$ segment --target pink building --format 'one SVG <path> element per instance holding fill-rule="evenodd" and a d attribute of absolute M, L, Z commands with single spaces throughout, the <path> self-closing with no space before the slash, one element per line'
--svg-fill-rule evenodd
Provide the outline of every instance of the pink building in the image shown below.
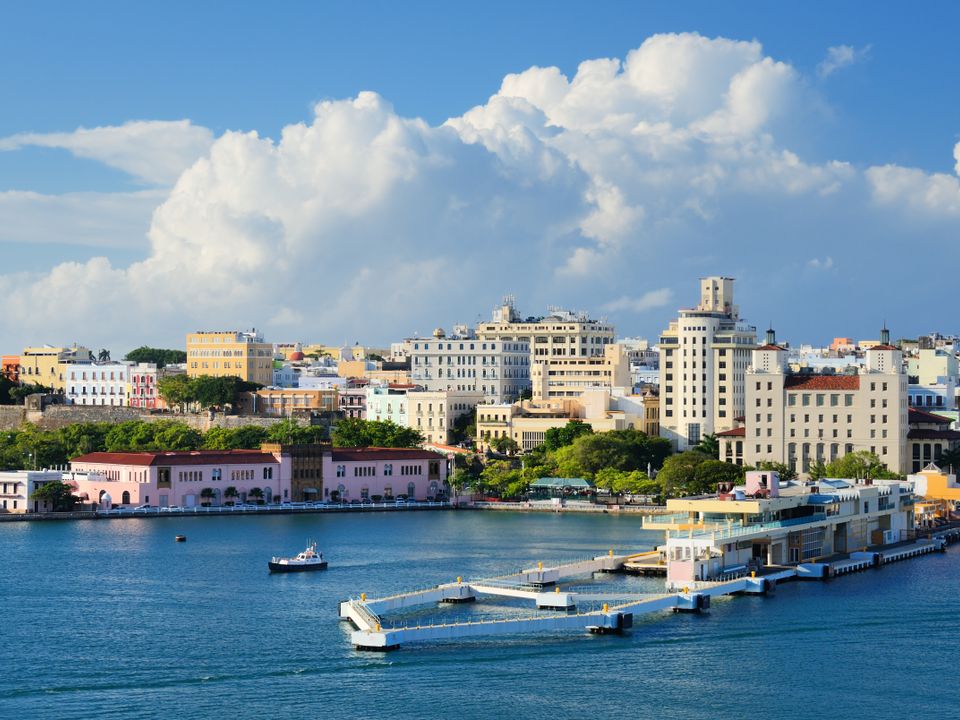
<path fill-rule="evenodd" d="M 257 502 L 259 498 L 271 505 L 290 499 L 291 475 L 291 457 L 287 454 L 247 450 L 215 451 L 203 450 L 170 452 L 95 452 L 74 458 L 71 462 L 71 483 L 80 497 L 86 501 L 100 503 L 107 494 L 114 505 L 135 505 L 148 504 L 158 507 L 176 506 L 191 507 L 205 503 L 216 506 L 228 502 Z M 236 496 L 226 494 L 228 489 L 236 490 Z"/>
<path fill-rule="evenodd" d="M 405 496 L 409 499 L 422 500 L 449 496 L 445 483 L 447 476 L 447 461 L 445 457 L 434 452 L 418 449 L 363 448 L 350 449 L 340 448 L 323 454 L 323 470 L 324 499 L 329 501 L 363 499 L 379 496 L 385 499 Z"/>

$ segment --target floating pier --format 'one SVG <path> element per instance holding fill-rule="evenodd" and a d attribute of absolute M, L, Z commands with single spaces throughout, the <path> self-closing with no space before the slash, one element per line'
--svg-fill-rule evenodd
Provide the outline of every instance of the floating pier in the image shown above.
<path fill-rule="evenodd" d="M 492 578 L 466 581 L 458 577 L 456 581 L 431 588 L 371 599 L 363 595 L 340 602 L 339 616 L 355 625 L 350 640 L 357 649 L 376 651 L 394 650 L 405 643 L 493 635 L 576 630 L 598 634 L 620 633 L 633 627 L 635 616 L 657 612 L 700 612 L 709 608 L 711 597 L 743 594 L 764 595 L 772 591 L 778 583 L 792 579 L 825 579 L 945 549 L 946 535 L 934 535 L 926 539 L 884 550 L 855 552 L 847 558 L 826 563 L 802 563 L 796 566 L 769 568 L 761 574 L 732 573 L 719 580 L 692 583 L 678 592 L 650 593 L 610 590 L 602 586 L 558 587 L 558 583 L 571 578 L 601 572 L 637 572 L 636 567 L 652 567 L 654 552 L 622 555 L 607 554 L 590 559 L 547 567 L 540 563 L 535 567 Z M 415 625 L 392 626 L 383 619 L 385 615 L 431 604 L 471 602 L 479 595 L 525 600 L 533 604 L 533 612 L 509 617 L 445 622 L 420 621 Z"/>

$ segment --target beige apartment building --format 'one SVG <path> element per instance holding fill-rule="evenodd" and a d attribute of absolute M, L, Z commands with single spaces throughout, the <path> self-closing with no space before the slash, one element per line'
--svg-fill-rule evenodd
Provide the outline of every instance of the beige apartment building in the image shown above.
<path fill-rule="evenodd" d="M 572 420 L 578 420 L 590 425 L 595 433 L 632 428 L 645 432 L 656 427 L 655 413 L 647 413 L 650 401 L 648 396 L 623 393 L 624 388 L 594 388 L 583 391 L 575 398 L 568 398 L 544 404 L 528 401 L 511 404 L 480 404 L 476 410 L 477 448 L 482 452 L 490 448 L 492 441 L 500 437 L 508 437 L 514 440 L 522 451 L 528 451 L 544 443 L 547 430 L 562 427 Z"/>
<path fill-rule="evenodd" d="M 452 441 L 452 431 L 455 420 L 462 415 L 473 413 L 475 409 L 484 399 L 484 393 L 471 391 L 417 391 L 409 390 L 406 395 L 407 419 L 407 426 L 420 431 L 427 443 L 448 444 Z"/>
<path fill-rule="evenodd" d="M 247 382 L 252 382 L 267 386 L 273 384 L 273 349 L 272 344 L 264 342 L 262 335 L 254 330 L 250 332 L 224 331 L 200 331 L 186 335 L 187 363 L 187 372 L 190 377 L 205 375 L 216 376 L 236 376 Z"/>
<path fill-rule="evenodd" d="M 629 387 L 631 383 L 629 360 L 623 346 L 615 343 L 604 346 L 603 354 L 584 357 L 551 357 L 536 359 L 531 366 L 532 399 L 536 402 L 546 402 L 567 398 L 575 398 L 588 389 L 600 387 L 610 388 L 617 387 Z"/>
<path fill-rule="evenodd" d="M 904 473 L 908 471 L 907 439 L 908 425 L 907 376 L 903 370 L 901 352 L 890 344 L 885 330 L 881 342 L 867 350 L 865 368 L 857 374 L 792 373 L 787 364 L 787 351 L 773 342 L 772 332 L 768 334 L 768 343 L 753 352 L 753 361 L 746 374 L 746 406 L 742 428 L 721 434 L 721 458 L 753 466 L 762 461 L 784 463 L 804 477 L 813 462 L 829 463 L 850 452 L 866 450 L 876 454 L 891 471 Z M 742 448 L 742 457 L 738 457 L 738 448 Z"/>
<path fill-rule="evenodd" d="M 604 321 L 591 319 L 585 313 L 573 312 L 557 308 L 550 308 L 550 314 L 544 317 L 521 319 L 515 308 L 514 299 L 509 296 L 504 298 L 502 305 L 493 312 L 491 321 L 477 323 L 475 336 L 482 341 L 511 342 L 525 343 L 529 345 L 531 364 L 543 358 L 599 356 L 603 354 L 605 346 L 614 342 L 614 327 Z"/>
<path fill-rule="evenodd" d="M 670 440 L 678 451 L 682 451 L 698 444 L 703 436 L 735 427 L 735 419 L 744 413 L 744 376 L 750 361 L 750 355 L 756 344 L 756 328 L 741 321 L 737 306 L 733 304 L 733 279 L 725 277 L 707 277 L 700 280 L 700 301 L 696 307 L 680 310 L 679 316 L 660 337 L 661 366 L 660 397 L 660 435 Z"/>

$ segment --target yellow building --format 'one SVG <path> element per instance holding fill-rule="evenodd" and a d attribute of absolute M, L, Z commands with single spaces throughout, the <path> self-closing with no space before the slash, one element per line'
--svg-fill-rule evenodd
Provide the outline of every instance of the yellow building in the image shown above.
<path fill-rule="evenodd" d="M 66 367 L 77 362 L 87 363 L 93 360 L 92 354 L 87 348 L 74 346 L 70 348 L 55 347 L 44 344 L 44 346 L 24 348 L 20 358 L 19 380 L 25 384 L 39 384 L 61 391 L 66 390 Z"/>
<path fill-rule="evenodd" d="M 908 476 L 908 480 L 914 483 L 914 493 L 918 500 L 916 507 L 916 518 L 917 526 L 922 529 L 932 529 L 943 523 L 957 519 L 958 515 L 955 509 L 960 501 L 960 486 L 957 481 L 957 476 L 952 472 L 945 472 L 932 462 L 919 472 Z"/>
<path fill-rule="evenodd" d="M 249 332 L 198 332 L 187 334 L 186 342 L 187 350 L 187 376 L 194 377 L 205 375 L 214 376 L 236 376 L 245 381 L 257 383 L 267 386 L 273 383 L 273 346 L 263 341 L 263 336 L 255 331 Z"/>

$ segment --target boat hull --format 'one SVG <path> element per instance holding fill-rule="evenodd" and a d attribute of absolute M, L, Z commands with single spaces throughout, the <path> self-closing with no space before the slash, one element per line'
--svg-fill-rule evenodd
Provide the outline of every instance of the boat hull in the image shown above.
<path fill-rule="evenodd" d="M 327 561 L 320 562 L 322 563 L 298 564 L 286 564 L 282 563 L 268 562 L 268 568 L 271 573 L 282 573 L 301 572 L 323 570 L 327 569 Z"/>

